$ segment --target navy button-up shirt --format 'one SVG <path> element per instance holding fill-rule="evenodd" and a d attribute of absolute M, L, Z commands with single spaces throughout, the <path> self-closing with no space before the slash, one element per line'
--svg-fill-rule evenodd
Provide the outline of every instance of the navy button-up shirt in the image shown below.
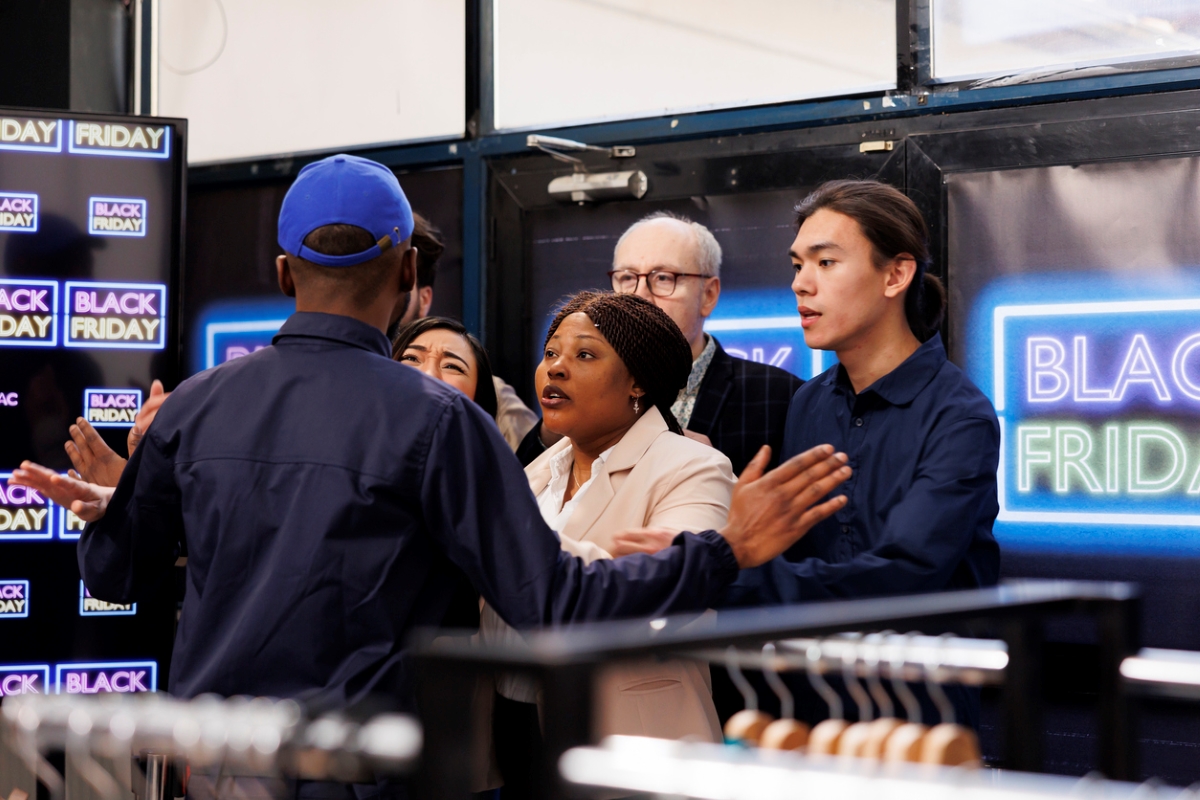
<path fill-rule="evenodd" d="M 832 517 L 815 526 L 783 555 L 759 568 L 743 571 L 725 598 L 724 605 L 758 605 L 990 586 L 998 581 L 1000 552 L 991 530 L 998 511 L 996 478 L 1000 436 L 997 418 L 989 401 L 947 357 L 937 334 L 891 372 L 857 394 L 840 364 L 800 387 L 791 403 L 785 435 L 784 459 L 826 442 L 847 454 L 854 473 L 840 489 L 849 502 Z"/>
<path fill-rule="evenodd" d="M 390 346 L 382 332 L 349 317 L 299 312 L 287 321 L 270 347 L 185 380 L 166 402 L 125 469 L 103 520 L 86 527 L 77 550 L 82 574 L 91 594 L 112 602 L 135 602 L 171 567 L 181 540 L 188 550 L 186 590 L 170 672 L 170 692 L 186 698 L 206 692 L 296 697 L 325 708 L 345 707 L 370 694 L 398 691 L 399 706 L 411 708 L 410 674 L 403 644 L 414 627 L 440 624 L 462 572 L 507 622 L 519 628 L 706 608 L 737 574 L 736 560 L 727 543 L 714 531 L 685 537 L 655 556 L 596 561 L 589 566 L 565 554 L 540 513 L 522 469 L 489 416 L 454 389 L 390 359 Z"/>

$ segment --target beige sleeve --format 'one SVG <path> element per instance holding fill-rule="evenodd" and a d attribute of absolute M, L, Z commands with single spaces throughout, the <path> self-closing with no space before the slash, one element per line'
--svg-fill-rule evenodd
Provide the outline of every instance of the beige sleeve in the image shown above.
<path fill-rule="evenodd" d="M 559 535 L 561 546 L 564 551 L 573 556 L 582 558 L 587 565 L 595 560 L 613 558 L 610 553 L 592 541 L 579 541 Z"/>
<path fill-rule="evenodd" d="M 654 504 L 647 526 L 694 533 L 720 529 L 727 522 L 734 483 L 730 460 L 718 451 L 711 449 L 709 453 L 692 458 L 677 470 L 674 481 L 659 501 Z"/>
<path fill-rule="evenodd" d="M 524 438 L 539 420 L 538 416 L 523 403 L 513 388 L 500 378 L 492 376 L 498 401 L 498 408 L 496 420 L 502 435 L 511 448 L 515 452 Z"/>

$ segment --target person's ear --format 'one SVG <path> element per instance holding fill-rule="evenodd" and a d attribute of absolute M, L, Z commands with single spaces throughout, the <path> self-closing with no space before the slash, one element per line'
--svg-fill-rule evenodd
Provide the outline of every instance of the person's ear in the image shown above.
<path fill-rule="evenodd" d="M 718 302 L 720 293 L 720 277 L 714 277 L 705 278 L 701 306 L 701 316 L 705 318 L 709 317 L 714 310 Z"/>
<path fill-rule="evenodd" d="M 421 318 L 428 317 L 433 297 L 433 286 L 425 286 L 418 289 L 418 316 Z"/>
<path fill-rule="evenodd" d="M 401 254 L 401 266 L 399 274 L 399 291 L 403 293 L 412 291 L 415 287 L 418 251 L 415 247 L 410 247 Z"/>
<path fill-rule="evenodd" d="M 276 260 L 277 279 L 280 290 L 287 297 L 296 298 L 296 291 L 294 277 L 289 265 L 287 255 L 279 255 Z"/>
<path fill-rule="evenodd" d="M 885 277 L 884 296 L 888 298 L 902 297 L 914 278 L 917 270 L 917 264 L 915 259 L 911 254 L 901 253 L 892 259 L 885 267 Z"/>

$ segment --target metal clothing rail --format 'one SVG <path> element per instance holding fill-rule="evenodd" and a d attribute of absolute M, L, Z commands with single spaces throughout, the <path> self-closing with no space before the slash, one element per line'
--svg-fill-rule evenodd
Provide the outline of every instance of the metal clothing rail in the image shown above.
<path fill-rule="evenodd" d="M 559 761 L 560 774 L 571 785 L 678 799 L 715 800 L 807 800 L 814 797 L 883 797 L 889 800 L 1061 800 L 1074 797 L 1102 797 L 1108 800 L 1134 800 L 1148 796 L 1161 800 L 1195 800 L 1194 790 L 1109 781 L 1093 777 L 1081 779 L 995 771 L 974 771 L 925 765 L 883 765 L 868 761 L 838 757 L 812 758 L 789 752 L 738 749 L 705 743 L 677 742 L 636 737 L 608 737 L 601 746 L 569 749 Z"/>
<path fill-rule="evenodd" d="M 36 783 L 43 784 L 51 800 L 76 800 L 80 796 L 106 800 L 128 800 L 131 789 L 146 800 L 160 800 L 167 756 L 183 756 L 193 770 L 215 767 L 228 774 L 353 782 L 408 773 L 421 753 L 422 728 L 409 716 L 382 714 L 360 724 L 336 715 L 305 718 L 299 705 L 289 700 L 201 697 L 186 702 L 163 695 L 31 695 L 9 696 L 0 707 L 0 797 L 8 797 L 13 789 L 36 798 Z M 144 775 L 130 774 L 130 757 L 142 753 L 153 753 L 150 762 L 157 767 Z M 54 752 L 65 752 L 66 776 L 60 775 L 45 756 Z"/>
<path fill-rule="evenodd" d="M 445 632 L 425 631 L 415 641 L 418 706 L 426 741 L 420 781 L 431 797 L 464 797 L 469 793 L 471 766 L 480 755 L 472 752 L 473 702 L 479 677 L 502 671 L 530 673 L 541 681 L 547 763 L 542 779 L 545 797 L 569 796 L 553 766 L 564 751 L 592 742 L 592 677 L 598 666 L 622 660 L 680 656 L 718 648 L 761 648 L 763 644 L 850 631 L 921 630 L 930 633 L 968 629 L 971 636 L 989 635 L 1004 642 L 1007 655 L 1002 693 L 1006 768 L 1037 772 L 1042 769 L 1042 620 L 1049 615 L 1083 614 L 1095 620 L 1100 653 L 1099 746 L 1098 762 L 1109 777 L 1127 780 L 1137 774 L 1132 713 L 1119 671 L 1122 659 L 1135 654 L 1138 646 L 1138 592 L 1131 584 L 1066 581 L 1018 581 L 987 589 L 720 612 L 715 620 L 695 615 L 657 619 L 572 626 L 555 631 L 529 632 L 525 646 L 475 645 L 465 636 L 445 636 Z"/>

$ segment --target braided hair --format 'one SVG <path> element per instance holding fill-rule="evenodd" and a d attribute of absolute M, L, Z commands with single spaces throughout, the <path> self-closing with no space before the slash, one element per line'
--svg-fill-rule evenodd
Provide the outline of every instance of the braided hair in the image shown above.
<path fill-rule="evenodd" d="M 692 354 L 689 343 L 673 320 L 657 306 L 635 295 L 598 291 L 583 291 L 568 298 L 551 322 L 544 347 L 566 317 L 575 313 L 584 313 L 608 341 L 636 381 L 645 391 L 645 400 L 658 408 L 672 433 L 682 434 L 682 429 L 670 409 L 691 374 Z"/>

